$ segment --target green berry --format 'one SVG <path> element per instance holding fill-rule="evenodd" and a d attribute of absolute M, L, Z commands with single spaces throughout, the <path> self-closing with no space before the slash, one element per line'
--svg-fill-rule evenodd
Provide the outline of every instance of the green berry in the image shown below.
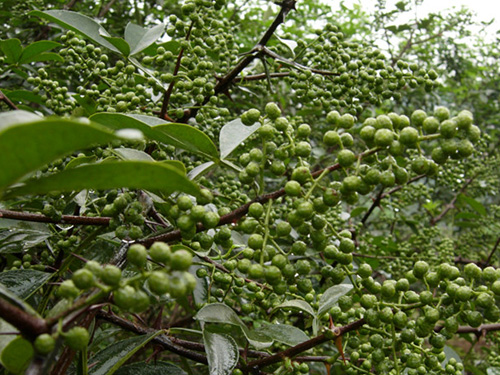
<path fill-rule="evenodd" d="M 348 167 L 352 165 L 356 160 L 356 156 L 352 151 L 347 149 L 342 149 L 344 150 L 340 150 L 337 156 L 337 160 L 339 164 L 343 167 Z"/>
<path fill-rule="evenodd" d="M 419 279 L 423 279 L 426 274 L 428 273 L 429 269 L 429 265 L 427 262 L 423 261 L 417 261 L 414 266 L 413 269 L 413 273 L 415 277 Z"/>
<path fill-rule="evenodd" d="M 127 259 L 129 262 L 137 267 L 141 268 L 145 266 L 146 265 L 147 257 L 147 252 L 146 248 L 142 245 L 138 244 L 132 244 L 128 250 L 127 255 Z"/>
<path fill-rule="evenodd" d="M 49 334 L 45 333 L 38 336 L 37 337 L 34 342 L 34 347 L 36 351 L 37 352 L 42 355 L 46 355 L 50 353 L 54 350 L 55 346 L 55 341 L 53 337 Z"/>
<path fill-rule="evenodd" d="M 301 186 L 299 182 L 292 180 L 286 182 L 284 189 L 286 194 L 290 196 L 299 196 L 301 192 Z"/>
<path fill-rule="evenodd" d="M 416 129 L 412 127 L 406 127 L 402 129 L 400 133 L 399 140 L 403 145 L 407 147 L 411 147 L 415 146 L 418 140 L 419 135 L 417 129 Z"/>
<path fill-rule="evenodd" d="M 421 110 L 415 110 L 411 115 L 411 121 L 413 125 L 418 127 L 422 125 L 424 120 L 427 118 L 427 115 L 425 111 Z"/>
<path fill-rule="evenodd" d="M 57 292 L 59 296 L 63 298 L 72 299 L 76 298 L 79 294 L 80 292 L 79 288 L 77 288 L 72 280 L 65 280 L 60 284 Z"/>
<path fill-rule="evenodd" d="M 72 279 L 72 280 L 74 284 L 77 288 L 82 290 L 86 290 L 94 286 L 95 282 L 94 274 L 89 270 L 84 268 L 78 270 L 73 274 Z"/>
<path fill-rule="evenodd" d="M 169 290 L 169 279 L 167 275 L 163 272 L 159 271 L 153 271 L 148 278 L 148 285 L 150 289 L 153 293 L 157 295 L 161 295 L 166 294 Z"/>
<path fill-rule="evenodd" d="M 443 121 L 448 119 L 450 117 L 450 113 L 448 109 L 448 108 L 440 106 L 441 107 L 436 107 L 434 111 L 434 115 L 439 121 Z"/>
<path fill-rule="evenodd" d="M 275 120 L 281 115 L 281 111 L 276 103 L 268 103 L 265 108 L 265 111 L 267 115 L 271 120 Z"/>
<path fill-rule="evenodd" d="M 119 284 L 120 281 L 122 276 L 122 272 L 121 269 L 113 265 L 106 265 L 101 275 L 101 280 L 106 284 L 111 286 L 115 286 Z"/>
<path fill-rule="evenodd" d="M 171 257 L 170 264 L 172 270 L 185 271 L 191 266 L 193 257 L 191 253 L 187 250 L 183 249 L 181 249 L 174 252 Z"/>
<path fill-rule="evenodd" d="M 70 349 L 77 350 L 83 350 L 88 345 L 89 339 L 89 334 L 87 330 L 83 327 L 73 327 L 68 331 L 64 333 L 64 337 L 65 343 Z"/>
<path fill-rule="evenodd" d="M 163 263 L 164 264 L 168 264 L 170 261 L 172 253 L 169 245 L 163 242 L 154 242 L 149 249 L 150 258 L 157 262 Z"/>

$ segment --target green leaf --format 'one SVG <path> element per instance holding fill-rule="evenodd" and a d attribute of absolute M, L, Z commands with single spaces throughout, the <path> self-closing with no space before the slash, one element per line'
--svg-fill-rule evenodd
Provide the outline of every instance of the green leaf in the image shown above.
<path fill-rule="evenodd" d="M 67 169 L 61 172 L 38 179 L 31 179 L 23 185 L 8 192 L 5 196 L 10 197 L 29 194 L 45 194 L 53 191 L 68 192 L 86 189 L 102 190 L 127 187 L 134 189 L 156 190 L 170 193 L 178 191 L 197 196 L 199 192 L 198 187 L 176 168 L 161 162 L 129 161 L 110 161 L 105 163 L 86 165 L 71 169 Z"/>
<path fill-rule="evenodd" d="M 119 37 L 104 36 L 102 37 L 114 46 L 120 51 L 120 53 L 127 57 L 128 56 L 130 55 L 130 49 L 131 49 L 129 45 L 124 39 Z"/>
<path fill-rule="evenodd" d="M 360 215 L 364 212 L 367 211 L 368 208 L 366 207 L 360 206 L 362 207 L 357 207 L 351 211 L 350 216 L 352 218 L 356 217 Z"/>
<path fill-rule="evenodd" d="M 46 227 L 40 227 L 34 226 L 31 228 L 25 224 L 20 224 L 17 226 L 4 229 L 0 229 L 0 254 L 15 253 L 31 248 L 43 242 L 52 235 Z"/>
<path fill-rule="evenodd" d="M 88 156 L 80 156 L 72 159 L 66 164 L 65 169 L 69 169 L 77 167 L 81 165 L 93 163 L 97 161 L 97 157 L 95 155 L 92 155 Z"/>
<path fill-rule="evenodd" d="M 286 324 L 273 324 L 265 323 L 256 331 L 265 335 L 274 341 L 276 341 L 290 346 L 294 346 L 308 340 L 309 338 L 302 330 L 296 327 Z"/>
<path fill-rule="evenodd" d="M 59 54 L 52 52 L 44 52 L 32 57 L 29 62 L 34 62 L 51 61 L 64 62 L 65 60 Z"/>
<path fill-rule="evenodd" d="M 203 333 L 203 339 L 207 356 L 209 368 L 209 375 L 230 375 L 238 361 L 239 355 L 238 347 L 233 338 L 225 334 L 214 333 L 204 330 Z"/>
<path fill-rule="evenodd" d="M 60 44 L 56 42 L 43 40 L 41 41 L 37 41 L 33 43 L 24 48 L 18 62 L 22 64 L 32 62 L 35 57 L 56 47 L 60 46 Z"/>
<path fill-rule="evenodd" d="M 210 170 L 214 168 L 216 165 L 213 161 L 209 161 L 209 162 L 204 163 L 192 169 L 188 174 L 188 176 L 190 180 L 194 180 L 198 177 L 206 173 Z"/>
<path fill-rule="evenodd" d="M 149 161 L 154 161 L 154 159 L 148 154 L 142 151 L 134 149 L 128 148 L 117 148 L 113 150 L 113 153 L 120 157 L 123 160 L 128 160 Z"/>
<path fill-rule="evenodd" d="M 462 219 L 476 220 L 480 218 L 480 216 L 476 214 L 469 212 L 460 212 L 455 215 L 455 220 Z"/>
<path fill-rule="evenodd" d="M 277 310 L 278 309 L 292 309 L 290 308 L 302 310 L 312 316 L 315 316 L 315 313 L 313 309 L 310 304 L 305 301 L 296 299 L 294 300 L 290 300 L 283 303 L 277 306 L 273 309 L 273 312 Z"/>
<path fill-rule="evenodd" d="M 462 363 L 462 359 L 458 353 L 449 346 L 447 345 L 445 345 L 443 349 L 444 353 L 446 354 L 446 358 L 442 363 L 443 367 L 451 358 L 454 358 L 457 362 L 458 363 Z"/>
<path fill-rule="evenodd" d="M 87 148 L 93 145 L 104 144 L 117 139 L 109 130 L 97 124 L 85 123 L 75 120 L 57 118 L 42 119 L 34 122 L 14 124 L 16 111 L 5 114 L 0 114 L 0 152 L 0 165 L 2 165 L 2 172 L 0 176 L 0 190 L 14 183 L 27 174 L 62 156 L 66 155 L 76 150 Z M 19 122 L 27 120 L 32 121 L 34 114 L 22 111 L 19 115 Z"/>
<path fill-rule="evenodd" d="M 29 341 L 25 339 L 19 336 L 13 340 L 5 347 L 0 356 L 0 361 L 7 371 L 14 374 L 19 374 L 24 373 L 31 361 L 34 355 L 34 350 L 32 345 Z"/>
<path fill-rule="evenodd" d="M 267 336 L 258 332 L 249 330 L 248 328 L 233 310 L 227 305 L 220 303 L 213 303 L 203 307 L 196 315 L 195 318 L 203 322 L 229 324 L 239 326 L 250 344 L 257 348 L 264 348 L 268 347 L 272 344 L 272 340 Z"/>
<path fill-rule="evenodd" d="M 483 216 L 487 214 L 487 211 L 483 204 L 472 198 L 467 196 L 464 194 L 460 194 L 459 196 L 459 200 L 466 203 L 475 211 L 479 214 Z"/>
<path fill-rule="evenodd" d="M 339 284 L 331 287 L 326 290 L 321 297 L 319 302 L 319 306 L 317 316 L 319 317 L 321 316 L 337 303 L 339 298 L 347 293 L 353 288 L 353 284 Z"/>
<path fill-rule="evenodd" d="M 34 309 L 28 304 L 21 299 L 11 291 L 4 286 L 4 285 L 0 283 L 0 298 L 6 301 L 12 305 L 17 307 L 22 310 L 32 315 L 37 316 L 39 316 L 38 315 Z"/>
<path fill-rule="evenodd" d="M 197 153 L 213 159 L 218 159 L 218 151 L 215 145 L 207 135 L 199 130 L 189 125 L 184 124 L 170 123 L 172 124 L 158 125 L 153 128 L 163 133 L 169 138 L 169 143 L 179 148 Z"/>
<path fill-rule="evenodd" d="M 0 283 L 9 289 L 12 293 L 25 300 L 27 299 L 43 286 L 52 275 L 49 273 L 27 269 L 22 269 L 18 270 L 13 270 L 0 273 Z"/>
<path fill-rule="evenodd" d="M 164 32 L 165 27 L 162 23 L 151 28 L 147 29 L 132 23 L 130 23 L 126 26 L 124 35 L 125 39 L 130 46 L 131 51 L 130 54 L 133 55 L 138 53 L 142 51 L 148 47 L 161 37 Z"/>
<path fill-rule="evenodd" d="M 18 62 L 23 50 L 21 44 L 20 40 L 16 38 L 12 39 L 2 40 L 0 42 L 0 48 L 6 57 L 5 62 L 9 64 L 14 64 Z"/>
<path fill-rule="evenodd" d="M 10 99 L 15 102 L 16 101 L 23 101 L 36 103 L 42 105 L 43 103 L 42 98 L 38 95 L 33 93 L 33 92 L 26 90 L 3 90 L 3 91 L 8 97 Z M 34 119 L 39 119 L 40 117 L 35 115 Z M 20 111 L 14 111 L 17 112 L 22 112 Z M 30 113 L 32 112 L 27 112 Z"/>
<path fill-rule="evenodd" d="M 91 115 L 95 113 L 98 104 L 95 100 L 87 96 L 83 96 L 83 97 L 77 94 L 72 95 L 72 96 L 79 105 L 85 110 L 88 115 Z"/>
<path fill-rule="evenodd" d="M 167 362 L 161 361 L 156 361 L 148 363 L 144 362 L 139 362 L 127 365 L 122 367 L 115 372 L 115 375 L 186 375 L 186 372 L 179 367 Z"/>
<path fill-rule="evenodd" d="M 22 110 L 17 110 L 1 113 L 0 114 L 0 132 L 5 128 L 9 127 L 9 126 L 27 122 L 37 121 L 42 119 L 41 117 L 31 112 Z"/>
<path fill-rule="evenodd" d="M 114 373 L 129 359 L 139 350 L 157 336 L 163 333 L 163 331 L 159 331 L 157 332 L 146 335 L 134 337 L 117 342 L 96 353 L 93 357 L 89 359 L 89 363 L 93 363 L 95 364 L 89 371 L 89 375 L 111 375 Z"/>
<path fill-rule="evenodd" d="M 134 128 L 142 131 L 145 136 L 149 138 L 166 144 L 170 144 L 182 149 L 200 154 L 215 159 L 218 157 L 218 152 L 216 147 L 207 135 L 194 127 L 184 124 L 177 124 L 169 123 L 164 120 L 155 117 L 143 115 L 130 115 L 111 113 L 99 113 L 91 116 L 91 119 L 113 129 Z"/>
<path fill-rule="evenodd" d="M 246 126 L 242 123 L 240 119 L 238 118 L 224 125 L 221 130 L 219 138 L 220 148 L 220 158 L 223 159 L 230 155 L 233 151 L 249 137 L 260 127 L 260 123 L 257 123 L 251 126 Z"/>
<path fill-rule="evenodd" d="M 39 11 L 35 10 L 30 12 L 29 15 L 35 16 L 49 20 L 69 30 L 72 30 L 85 36 L 94 42 L 103 46 L 115 52 L 121 52 L 113 44 L 106 40 L 103 36 L 110 36 L 108 32 L 98 23 L 91 18 L 75 12 L 64 10 L 55 10 Z"/>

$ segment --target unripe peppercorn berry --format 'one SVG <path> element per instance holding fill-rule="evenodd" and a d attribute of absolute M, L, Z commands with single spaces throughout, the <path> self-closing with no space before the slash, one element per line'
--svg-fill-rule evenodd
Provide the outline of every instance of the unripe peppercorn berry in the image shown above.
<path fill-rule="evenodd" d="M 86 290 L 94 286 L 95 282 L 94 274 L 89 270 L 84 268 L 85 269 L 80 269 L 75 272 L 72 277 L 72 280 L 74 284 L 77 288 L 82 290 Z"/>
<path fill-rule="evenodd" d="M 149 249 L 149 253 L 151 257 L 154 261 L 166 264 L 170 262 L 172 252 L 169 245 L 163 242 L 154 242 Z"/>
<path fill-rule="evenodd" d="M 74 350 L 82 350 L 88 345 L 89 337 L 88 330 L 83 327 L 74 327 L 68 331 L 64 333 L 64 337 L 65 343 L 68 347 Z"/>
<path fill-rule="evenodd" d="M 55 341 L 53 337 L 49 334 L 45 333 L 38 336 L 37 337 L 34 342 L 34 347 L 37 352 L 42 355 L 46 355 L 50 353 L 54 350 L 55 346 Z"/>
<path fill-rule="evenodd" d="M 174 252 L 171 257 L 170 264 L 170 265 L 173 270 L 183 271 L 187 270 L 191 266 L 193 257 L 191 253 L 187 250 L 183 249 L 181 249 Z"/>
<path fill-rule="evenodd" d="M 137 267 L 141 268 L 145 266 L 147 259 L 147 252 L 146 248 L 142 245 L 138 244 L 134 244 L 132 245 L 131 245 L 127 253 L 127 259 L 129 262 Z"/>
<path fill-rule="evenodd" d="M 281 111 L 276 103 L 268 103 L 265 108 L 265 111 L 267 115 L 271 120 L 275 120 L 276 119 L 281 115 Z"/>

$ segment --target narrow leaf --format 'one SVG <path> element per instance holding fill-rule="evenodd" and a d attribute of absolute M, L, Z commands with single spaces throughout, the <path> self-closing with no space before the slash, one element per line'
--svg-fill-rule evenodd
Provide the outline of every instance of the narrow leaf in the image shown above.
<path fill-rule="evenodd" d="M 142 151 L 134 149 L 128 148 L 117 148 L 112 151 L 123 160 L 128 160 L 149 161 L 154 161 L 154 159 L 148 154 Z"/>
<path fill-rule="evenodd" d="M 43 41 L 37 41 L 31 44 L 24 48 L 20 57 L 19 62 L 22 64 L 26 63 L 31 62 L 34 57 L 50 50 L 61 45 L 57 42 L 51 41 L 41 40 Z"/>
<path fill-rule="evenodd" d="M 203 339 L 207 356 L 209 368 L 209 375 L 230 375 L 238 361 L 239 355 L 238 347 L 233 338 L 228 335 L 216 333 L 212 333 L 207 330 L 204 330 L 203 335 Z"/>
<path fill-rule="evenodd" d="M 198 187 L 176 168 L 161 162 L 129 161 L 110 161 L 105 163 L 86 165 L 64 171 L 38 179 L 33 179 L 6 194 L 7 197 L 31 194 L 45 194 L 53 191 L 68 192 L 86 189 L 102 190 L 127 187 L 127 188 L 153 190 L 169 193 L 176 191 L 184 192 L 193 195 L 199 195 Z"/>
<path fill-rule="evenodd" d="M 219 138 L 220 148 L 220 158 L 223 159 L 227 157 L 232 152 L 250 136 L 260 127 L 260 123 L 257 123 L 251 126 L 246 126 L 242 123 L 240 119 L 236 119 L 222 126 Z"/>
<path fill-rule="evenodd" d="M 27 269 L 21 269 L 19 270 L 13 270 L 0 273 L 0 283 L 9 289 L 12 293 L 25 300 L 35 293 L 39 289 L 43 286 L 52 275 L 49 273 Z"/>
<path fill-rule="evenodd" d="M 312 316 L 315 316 L 315 313 L 313 309 L 310 304 L 302 300 L 294 299 L 296 300 L 291 300 L 287 301 L 275 307 L 273 310 L 274 311 L 278 309 L 288 309 L 293 308 L 301 310 L 307 313 Z"/>
<path fill-rule="evenodd" d="M 134 128 L 142 131 L 145 136 L 151 139 L 167 144 L 171 144 L 179 148 L 201 154 L 213 158 L 217 158 L 218 152 L 216 147 L 207 135 L 194 127 L 184 124 L 173 124 L 152 116 L 138 115 L 131 115 L 108 113 L 99 113 L 91 116 L 91 119 L 113 129 Z"/>
<path fill-rule="evenodd" d="M 22 48 L 20 40 L 16 38 L 12 39 L 2 40 L 0 42 L 0 48 L 6 57 L 5 62 L 9 64 L 13 64 L 17 63 L 22 53 Z"/>
<path fill-rule="evenodd" d="M 89 124 L 74 120 L 49 118 L 27 123 L 21 123 L 15 124 L 15 111 L 4 116 L 0 115 L 0 154 L 0 165 L 2 165 L 2 172 L 0 176 L 0 190 L 12 184 L 25 175 L 66 154 L 98 144 L 104 144 L 117 139 L 109 130 L 97 124 Z M 28 118 L 32 119 L 34 115 L 28 112 L 21 111 L 18 122 L 24 121 Z M 3 122 L 5 117 L 7 124 Z"/>
<path fill-rule="evenodd" d="M 294 346 L 308 340 L 309 338 L 302 330 L 296 327 L 286 324 L 270 324 L 266 323 L 256 331 L 265 335 L 274 341 L 276 341 L 290 346 Z"/>
<path fill-rule="evenodd" d="M 129 23 L 126 27 L 124 35 L 125 39 L 130 46 L 131 51 L 130 54 L 133 55 L 142 51 L 148 47 L 161 37 L 164 32 L 165 27 L 162 23 L 151 28 L 147 29 L 132 23 Z"/>
<path fill-rule="evenodd" d="M 113 44 L 106 40 L 103 36 L 109 36 L 109 33 L 98 23 L 89 17 L 75 12 L 64 10 L 58 10 L 36 11 L 36 10 L 29 13 L 31 15 L 46 19 L 55 23 L 65 28 L 81 34 L 85 36 L 94 42 L 103 46 L 115 52 L 121 52 Z"/>
<path fill-rule="evenodd" d="M 142 348 L 154 338 L 164 332 L 162 330 L 148 335 L 134 337 L 117 342 L 107 347 L 99 352 L 89 360 L 89 363 L 94 363 L 95 365 L 90 369 L 89 374 L 92 375 L 112 375 L 129 359 L 139 350 Z"/>
<path fill-rule="evenodd" d="M 335 285 L 329 288 L 325 291 L 320 299 L 318 311 L 317 315 L 320 316 L 329 310 L 337 302 L 339 298 L 347 293 L 353 288 L 352 284 L 338 284 L 340 285 Z"/>
<path fill-rule="evenodd" d="M 487 211 L 483 204 L 482 204 L 478 201 L 470 197 L 463 194 L 459 195 L 460 200 L 464 201 L 465 202 L 475 211 L 479 214 L 483 216 L 487 214 Z"/>

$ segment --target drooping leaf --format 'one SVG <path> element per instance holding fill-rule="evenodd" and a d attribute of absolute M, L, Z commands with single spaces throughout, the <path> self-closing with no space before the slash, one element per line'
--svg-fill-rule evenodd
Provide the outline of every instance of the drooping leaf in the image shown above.
<path fill-rule="evenodd" d="M 134 161 L 110 161 L 105 163 L 86 165 L 64 171 L 38 179 L 30 179 L 24 184 L 8 192 L 5 197 L 10 197 L 31 194 L 45 194 L 52 191 L 68 192 L 86 189 L 102 190 L 127 187 L 135 189 L 156 190 L 171 193 L 175 191 L 184 192 L 193 195 L 199 195 L 198 187 L 176 168 L 164 163 L 158 162 Z"/>
<path fill-rule="evenodd" d="M 131 49 L 129 45 L 123 38 L 117 37 L 105 36 L 101 36 L 110 43 L 120 51 L 122 55 L 126 56 L 126 57 L 130 55 L 130 49 Z"/>
<path fill-rule="evenodd" d="M 273 310 L 274 311 L 278 309 L 298 309 L 307 313 L 312 316 L 315 316 L 315 313 L 313 309 L 310 304 L 305 301 L 296 299 L 294 300 L 290 300 L 283 303 L 275 307 Z"/>
<path fill-rule="evenodd" d="M 230 375 L 238 361 L 239 355 L 238 347 L 233 338 L 228 335 L 210 332 L 207 330 L 203 330 L 203 339 L 207 356 L 209 368 L 209 375 Z"/>
<path fill-rule="evenodd" d="M 5 62 L 9 64 L 13 64 L 17 63 L 22 53 L 22 46 L 20 40 L 16 38 L 12 39 L 0 40 L 0 48 L 5 55 Z"/>
<path fill-rule="evenodd" d="M 230 324 L 239 326 L 250 344 L 257 348 L 264 348 L 268 347 L 272 344 L 272 340 L 266 335 L 256 331 L 250 330 L 232 309 L 227 305 L 220 303 L 213 303 L 203 307 L 197 314 L 195 318 L 203 322 Z"/>
<path fill-rule="evenodd" d="M 142 51 L 148 47 L 161 37 L 164 32 L 165 26 L 162 24 L 160 24 L 148 29 L 146 29 L 138 25 L 132 23 L 128 23 L 125 30 L 124 36 L 126 40 L 130 46 L 130 55 L 133 55 Z"/>
<path fill-rule="evenodd" d="M 0 190 L 14 183 L 27 174 L 58 158 L 74 151 L 90 147 L 92 145 L 104 144 L 117 139 L 109 130 L 97 124 L 85 123 L 75 120 L 49 118 L 31 122 L 14 124 L 12 112 L 5 116 L 0 115 L 0 149 L 0 165 L 2 165 L 2 173 L 0 173 Z M 20 121 L 24 121 L 27 117 L 33 118 L 33 114 L 23 111 L 20 115 Z M 3 121 L 7 117 L 7 127 Z"/>
<path fill-rule="evenodd" d="M 217 165 L 212 161 L 211 161 L 204 163 L 192 169 L 188 174 L 189 179 L 193 180 L 207 172 Z"/>
<path fill-rule="evenodd" d="M 25 339 L 19 336 L 7 344 L 7 346 L 3 350 L 0 355 L 0 361 L 7 371 L 14 374 L 22 374 L 26 370 L 34 355 L 34 350 L 32 345 L 29 341 Z"/>
<path fill-rule="evenodd" d="M 240 119 L 238 118 L 224 125 L 221 130 L 219 138 L 220 148 L 220 158 L 223 159 L 227 157 L 232 152 L 250 136 L 260 127 L 260 123 L 257 123 L 251 126 L 246 126 L 242 123 Z"/>
<path fill-rule="evenodd" d="M 19 59 L 19 63 L 23 64 L 27 63 L 32 62 L 35 57 L 61 45 L 58 42 L 42 40 L 44 41 L 36 41 L 25 47 Z"/>
<path fill-rule="evenodd" d="M 111 113 L 99 113 L 91 116 L 92 120 L 114 129 L 132 128 L 140 130 L 146 137 L 166 144 L 170 144 L 176 147 L 212 158 L 218 158 L 218 153 L 217 148 L 206 134 L 191 126 L 184 124 L 174 124 L 155 117 L 142 115 L 130 115 Z"/>
<path fill-rule="evenodd" d="M 43 242 L 52 235 L 49 230 L 35 228 L 13 227 L 10 228 L 0 229 L 0 254 L 15 253 L 31 248 Z"/>
<path fill-rule="evenodd" d="M 146 335 L 134 337 L 117 342 L 96 353 L 93 357 L 89 359 L 89 362 L 95 364 L 89 371 L 89 375 L 112 375 L 129 359 L 139 350 L 164 331 L 159 331 L 157 332 Z"/>
<path fill-rule="evenodd" d="M 286 324 L 271 324 L 265 323 L 256 331 L 265 335 L 274 341 L 276 341 L 290 346 L 294 346 L 308 340 L 309 338 L 302 330 L 296 327 Z"/>
<path fill-rule="evenodd" d="M 12 270 L 0 273 L 0 283 L 9 289 L 9 290 L 20 298 L 26 300 L 45 284 L 52 274 L 35 270 L 27 269 L 21 269 L 17 270 Z"/>
<path fill-rule="evenodd" d="M 471 208 L 479 214 L 483 216 L 487 214 L 487 211 L 483 204 L 476 200 L 464 194 L 460 194 L 458 198 L 459 200 L 464 202 L 468 204 Z"/>
<path fill-rule="evenodd" d="M 339 284 L 331 287 L 326 290 L 321 297 L 319 302 L 319 306 L 317 316 L 321 316 L 337 303 L 339 298 L 347 293 L 353 288 L 353 284 Z"/>
<path fill-rule="evenodd" d="M 31 15 L 46 19 L 55 23 L 69 30 L 72 30 L 85 36 L 94 42 L 103 46 L 115 52 L 121 52 L 113 44 L 106 40 L 103 36 L 110 36 L 108 32 L 98 23 L 89 17 L 79 13 L 65 10 L 56 10 L 38 11 L 36 10 L 29 13 Z"/>
<path fill-rule="evenodd" d="M 59 54 L 52 52 L 43 52 L 39 54 L 32 57 L 28 62 L 33 62 L 52 61 L 63 62 L 65 61 L 63 57 L 62 58 Z"/>
<path fill-rule="evenodd" d="M 33 93 L 33 92 L 26 90 L 7 90 L 3 89 L 4 94 L 5 94 L 13 101 L 23 101 L 36 103 L 41 105 L 43 102 L 41 96 Z M 35 115 L 33 116 L 37 116 L 33 118 L 41 118 L 38 116 Z"/>
<path fill-rule="evenodd" d="M 139 362 L 127 365 L 120 368 L 115 372 L 115 375 L 186 375 L 186 372 L 179 367 L 173 364 L 167 362 L 161 361 L 153 361 L 148 363 L 144 362 Z"/>

